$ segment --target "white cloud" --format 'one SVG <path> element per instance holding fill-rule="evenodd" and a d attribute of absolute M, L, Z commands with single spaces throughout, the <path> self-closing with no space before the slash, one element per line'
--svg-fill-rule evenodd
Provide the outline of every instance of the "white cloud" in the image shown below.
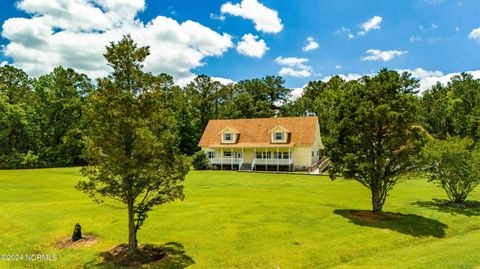
<path fill-rule="evenodd" d="M 303 87 L 295 88 L 293 88 L 291 92 L 289 94 L 289 99 L 292 100 L 292 101 L 297 99 L 303 95 L 305 87 L 308 85 L 306 83 Z"/>
<path fill-rule="evenodd" d="M 282 31 L 283 25 L 277 11 L 269 8 L 264 5 L 256 0 L 243 0 L 238 4 L 234 4 L 230 2 L 225 3 L 221 7 L 221 13 L 235 16 L 239 16 L 245 19 L 248 19 L 253 21 L 255 25 L 255 30 L 267 33 L 278 33 Z"/>
<path fill-rule="evenodd" d="M 348 74 L 340 74 L 336 75 L 343 79 L 347 81 L 356 80 L 364 76 L 366 75 L 363 75 L 354 73 L 350 73 Z M 330 80 L 333 76 L 333 75 L 329 76 L 326 76 L 321 79 L 322 81 L 326 82 Z M 371 76 L 373 74 L 367 74 L 367 76 Z"/>
<path fill-rule="evenodd" d="M 400 73 L 407 72 L 411 73 L 413 77 L 419 80 L 420 88 L 419 86 L 420 93 L 430 88 L 438 82 L 439 82 L 445 85 L 449 82 L 452 77 L 456 75 L 460 75 L 460 73 L 453 73 L 445 74 L 440 71 L 434 71 L 426 70 L 422 68 L 418 68 L 414 69 L 397 69 L 396 71 Z M 348 74 L 339 74 L 340 77 L 348 81 L 352 80 L 356 80 L 364 76 L 373 76 L 376 74 L 365 74 L 363 75 L 359 74 L 352 73 Z M 474 71 L 465 72 L 470 74 L 476 79 L 480 79 L 480 70 L 476 70 Z M 327 81 L 333 76 L 327 76 L 323 78 L 322 77 L 322 81 Z"/>
<path fill-rule="evenodd" d="M 238 53 L 244 55 L 251 57 L 260 58 L 262 58 L 269 48 L 267 46 L 264 40 L 260 39 L 261 40 L 257 40 L 259 37 L 255 35 L 250 34 L 246 34 L 242 37 L 242 41 L 241 41 L 237 44 L 237 48 L 236 48 Z"/>
<path fill-rule="evenodd" d="M 210 13 L 210 19 L 214 20 L 218 20 L 223 21 L 227 18 L 223 15 L 219 15 L 212 13 Z"/>
<path fill-rule="evenodd" d="M 386 62 L 392 60 L 394 57 L 406 54 L 409 52 L 405 51 L 391 50 L 384 51 L 373 49 L 369 49 L 368 51 L 367 49 L 367 54 L 371 54 L 370 55 L 362 57 L 361 60 L 364 61 L 382 61 Z"/>
<path fill-rule="evenodd" d="M 184 87 L 186 86 L 194 80 L 197 76 L 192 74 L 191 76 L 186 77 L 179 79 L 175 81 L 178 86 Z M 232 83 L 236 83 L 236 81 L 227 78 L 217 77 L 210 77 L 213 81 L 217 81 L 223 84 L 223 85 L 227 85 Z"/>
<path fill-rule="evenodd" d="M 350 29 L 342 26 L 339 30 L 336 31 L 337 34 L 347 34 L 347 36 L 349 39 L 353 39 L 354 37 L 354 35 L 352 34 Z"/>
<path fill-rule="evenodd" d="M 343 66 L 341 65 L 337 65 L 336 64 L 335 69 L 340 70 L 338 69 L 343 69 Z"/>
<path fill-rule="evenodd" d="M 364 35 L 368 33 L 368 32 L 372 30 L 376 30 L 380 29 L 381 21 L 382 23 L 383 18 L 379 16 L 375 16 L 373 17 L 361 25 L 362 30 L 357 33 L 360 35 Z"/>
<path fill-rule="evenodd" d="M 303 65 L 309 61 L 307 58 L 288 57 L 284 58 L 285 57 L 277 57 L 275 60 L 276 63 L 280 65 L 283 65 L 293 67 L 299 66 Z"/>
<path fill-rule="evenodd" d="M 306 52 L 317 49 L 319 46 L 319 44 L 315 41 L 313 37 L 309 37 L 306 39 L 306 43 L 305 46 L 301 49 Z"/>
<path fill-rule="evenodd" d="M 292 68 L 288 67 L 282 67 L 278 74 L 282 76 L 301 77 L 309 77 L 312 75 L 311 70 L 307 68 L 297 69 Z"/>
<path fill-rule="evenodd" d="M 3 66 L 8 65 L 8 62 L 6 61 L 2 61 L 0 64 L 0 66 Z"/>
<path fill-rule="evenodd" d="M 283 66 L 279 72 L 278 74 L 282 76 L 301 77 L 310 77 L 312 74 L 312 67 L 306 64 L 310 61 L 309 60 L 305 58 L 289 57 L 286 58 L 282 57 L 277 57 L 275 60 L 276 63 L 282 66 Z"/>
<path fill-rule="evenodd" d="M 211 77 L 212 80 L 217 81 L 223 84 L 223 85 L 234 84 L 237 82 L 231 79 L 220 77 Z"/>
<path fill-rule="evenodd" d="M 431 88 L 433 86 L 439 82 L 445 85 L 449 82 L 452 77 L 456 75 L 460 75 L 460 73 L 453 73 L 445 74 L 440 71 L 431 71 L 420 68 L 414 69 L 401 69 L 396 71 L 401 72 L 407 72 L 411 73 L 413 77 L 419 79 L 420 87 L 421 92 Z M 480 70 L 476 70 L 474 71 L 468 71 L 465 73 L 469 73 L 476 79 L 480 79 Z"/>
<path fill-rule="evenodd" d="M 413 43 L 418 42 L 420 42 L 422 39 L 422 37 L 418 35 L 411 35 L 409 39 L 409 41 Z"/>
<path fill-rule="evenodd" d="M 475 29 L 474 29 L 469 33 L 468 37 L 471 39 L 472 39 L 480 41 L 480 27 Z"/>
<path fill-rule="evenodd" d="M 131 34 L 133 39 L 141 46 L 149 45 L 151 54 L 145 62 L 145 70 L 156 73 L 165 72 L 171 74 L 178 80 L 192 75 L 190 70 L 203 65 L 203 58 L 214 56 L 221 56 L 226 51 L 233 46 L 230 35 L 218 33 L 196 22 L 190 20 L 180 23 L 170 18 L 159 16 L 147 23 L 143 23 L 136 18 L 136 14 L 145 8 L 144 0 L 74 0 L 70 1 L 56 0 L 22 0 L 17 3 L 18 8 L 31 15 L 31 18 L 11 18 L 4 22 L 2 36 L 11 42 L 3 49 L 4 56 L 12 58 L 14 65 L 25 70 L 30 75 L 37 76 L 50 72 L 53 68 L 60 65 L 74 68 L 93 77 L 105 76 L 109 71 L 106 62 L 102 55 L 105 51 L 105 46 L 111 42 L 120 40 L 123 35 Z"/>

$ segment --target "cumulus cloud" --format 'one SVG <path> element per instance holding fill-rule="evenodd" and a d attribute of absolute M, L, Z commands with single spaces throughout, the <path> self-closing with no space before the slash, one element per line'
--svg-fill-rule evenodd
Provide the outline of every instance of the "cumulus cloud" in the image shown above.
<path fill-rule="evenodd" d="M 197 76 L 192 74 L 191 76 L 185 77 L 177 80 L 176 83 L 177 84 L 182 87 L 186 86 L 193 81 L 196 77 Z M 234 84 L 237 82 L 235 81 L 227 78 L 219 77 L 210 77 L 213 81 L 217 81 L 223 84 L 223 85 Z"/>
<path fill-rule="evenodd" d="M 226 3 L 221 6 L 221 14 L 228 14 L 234 16 L 238 16 L 253 21 L 255 25 L 255 29 L 262 32 L 269 33 L 280 33 L 283 29 L 283 25 L 277 11 L 269 8 L 264 5 L 256 0 L 242 0 L 240 3 L 236 4 L 229 2 Z"/>
<path fill-rule="evenodd" d="M 291 100 L 295 100 L 302 96 L 304 92 L 304 90 L 307 85 L 306 83 L 303 87 L 295 88 L 293 88 L 291 92 L 289 94 L 289 99 Z"/>
<path fill-rule="evenodd" d="M 451 78 L 462 73 L 456 72 L 458 73 L 451 73 L 445 74 L 440 71 L 431 71 L 420 68 L 414 69 L 400 69 L 396 71 L 401 72 L 408 72 L 412 74 L 412 77 L 419 79 L 420 87 L 420 91 L 424 91 L 430 88 L 439 82 L 445 85 L 449 82 Z M 480 70 L 476 70 L 474 71 L 468 71 L 465 73 L 469 73 L 476 79 L 480 79 Z"/>
<path fill-rule="evenodd" d="M 306 39 L 306 43 L 305 46 L 301 49 L 306 52 L 319 48 L 319 44 L 315 41 L 313 37 L 309 37 Z"/>
<path fill-rule="evenodd" d="M 462 73 L 453 73 L 445 74 L 440 71 L 433 71 L 420 68 L 414 69 L 397 69 L 396 71 L 400 73 L 405 72 L 411 73 L 414 78 L 418 79 L 420 84 L 419 88 L 420 92 L 422 92 L 430 88 L 439 82 L 445 85 L 456 75 L 460 75 Z M 356 80 L 364 76 L 372 76 L 376 75 L 371 73 L 367 74 L 362 74 L 351 73 L 347 74 L 339 74 L 338 76 L 348 81 L 352 80 Z M 476 79 L 480 79 L 480 70 L 466 71 Z M 322 77 L 322 81 L 328 81 L 332 76 L 327 76 L 323 78 Z"/>
<path fill-rule="evenodd" d="M 480 27 L 475 29 L 474 29 L 469 33 L 468 37 L 471 39 L 472 39 L 480 41 Z"/>
<path fill-rule="evenodd" d="M 409 52 L 405 51 L 391 50 L 383 51 L 375 49 L 370 49 L 366 51 L 369 55 L 361 58 L 362 61 L 382 61 L 386 62 L 392 60 L 394 57 L 406 54 Z"/>
<path fill-rule="evenodd" d="M 309 60 L 305 58 L 289 57 L 283 58 L 285 57 L 277 57 L 275 60 L 276 63 L 282 66 L 283 66 L 279 72 L 278 74 L 282 76 L 301 77 L 310 77 L 312 74 L 312 67 L 306 64 L 310 61 Z"/>
<path fill-rule="evenodd" d="M 11 42 L 2 49 L 4 56 L 12 58 L 14 65 L 23 69 L 31 75 L 36 76 L 50 72 L 53 68 L 60 65 L 74 68 L 93 77 L 105 76 L 109 70 L 102 55 L 105 51 L 105 46 L 111 42 L 120 40 L 123 35 L 131 34 L 134 40 L 141 46 L 150 46 L 151 55 L 147 59 L 145 63 L 145 70 L 155 73 L 166 72 L 179 79 L 191 76 L 191 69 L 204 65 L 204 58 L 214 56 L 221 56 L 226 51 L 233 46 L 230 35 L 218 33 L 196 22 L 188 20 L 180 23 L 173 19 L 161 16 L 155 18 L 147 23 L 142 22 L 136 18 L 137 13 L 145 9 L 144 0 L 74 0 L 70 1 L 56 0 L 22 0 L 17 3 L 17 8 L 31 15 L 31 18 L 11 18 L 4 22 L 2 36 Z"/>
<path fill-rule="evenodd" d="M 260 58 L 262 58 L 269 48 L 267 46 L 264 40 L 260 39 L 259 41 L 258 39 L 259 37 L 255 35 L 250 34 L 246 34 L 242 37 L 242 41 L 241 41 L 237 44 L 237 48 L 236 48 L 238 53 L 244 55 L 251 57 Z"/>
<path fill-rule="evenodd" d="M 379 16 L 375 16 L 373 17 L 361 25 L 362 30 L 357 33 L 360 35 L 364 35 L 368 33 L 368 32 L 372 30 L 376 30 L 380 29 L 381 26 L 380 26 L 383 19 L 383 18 Z"/>
<path fill-rule="evenodd" d="M 354 73 L 351 73 L 347 74 L 339 74 L 335 75 L 338 76 L 343 79 L 347 81 L 355 80 L 359 79 L 364 76 L 371 76 L 372 74 L 361 75 L 361 74 Z M 321 79 L 322 81 L 326 82 L 330 80 L 333 76 L 334 75 L 329 75 L 331 76 L 326 76 Z"/>

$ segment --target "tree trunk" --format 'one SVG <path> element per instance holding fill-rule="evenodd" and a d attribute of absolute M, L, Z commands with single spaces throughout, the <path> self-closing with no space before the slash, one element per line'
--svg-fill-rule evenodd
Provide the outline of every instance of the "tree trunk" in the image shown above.
<path fill-rule="evenodd" d="M 129 202 L 128 205 L 128 219 L 129 231 L 128 250 L 130 254 L 132 254 L 136 252 L 137 248 L 137 243 L 135 225 L 134 221 L 133 202 Z"/>
<path fill-rule="evenodd" d="M 385 198 L 383 197 L 381 189 L 372 188 L 371 190 L 372 194 L 372 209 L 373 213 L 378 214 L 380 214 L 379 215 L 383 213 L 383 207 L 385 200 Z"/>

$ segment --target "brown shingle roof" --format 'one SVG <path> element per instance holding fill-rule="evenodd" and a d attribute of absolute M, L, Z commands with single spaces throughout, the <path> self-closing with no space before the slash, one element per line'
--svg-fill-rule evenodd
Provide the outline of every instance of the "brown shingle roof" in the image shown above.
<path fill-rule="evenodd" d="M 318 127 L 318 117 L 289 117 L 287 118 L 271 118 L 249 119 L 215 120 L 210 120 L 206 128 L 198 145 L 201 147 L 252 147 L 256 146 L 261 147 L 276 146 L 311 145 L 314 143 L 316 131 Z M 277 126 L 281 126 L 291 132 L 287 144 L 283 144 L 271 143 L 270 131 Z M 227 127 L 233 128 L 239 131 L 239 137 L 236 144 L 221 144 L 221 136 L 220 132 Z"/>

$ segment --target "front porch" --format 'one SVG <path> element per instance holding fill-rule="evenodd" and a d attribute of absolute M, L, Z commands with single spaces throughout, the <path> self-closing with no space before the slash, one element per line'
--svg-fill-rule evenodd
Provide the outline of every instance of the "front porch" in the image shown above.
<path fill-rule="evenodd" d="M 294 161 L 292 157 L 292 148 L 283 148 L 279 147 L 273 148 L 257 148 L 212 148 L 205 151 L 210 165 L 210 169 L 247 171 L 295 171 Z"/>

